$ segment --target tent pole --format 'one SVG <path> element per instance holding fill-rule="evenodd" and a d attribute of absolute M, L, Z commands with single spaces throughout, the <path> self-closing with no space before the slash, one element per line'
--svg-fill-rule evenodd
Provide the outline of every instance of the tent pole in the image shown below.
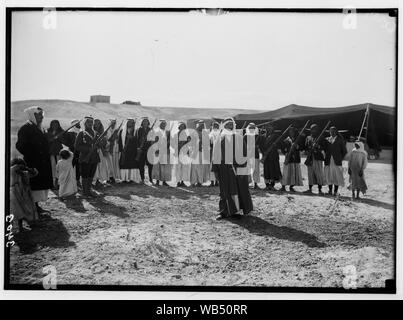
<path fill-rule="evenodd" d="M 365 140 L 368 145 L 368 141 L 367 136 L 368 138 L 369 122 L 370 113 L 369 104 L 368 106 L 368 111 L 366 124 L 365 139 Z"/>
<path fill-rule="evenodd" d="M 369 106 L 367 103 L 367 106 L 364 117 L 362 125 L 360 131 L 358 138 L 359 140 L 361 137 L 364 126 L 365 125 L 367 121 L 367 117 L 369 110 Z"/>

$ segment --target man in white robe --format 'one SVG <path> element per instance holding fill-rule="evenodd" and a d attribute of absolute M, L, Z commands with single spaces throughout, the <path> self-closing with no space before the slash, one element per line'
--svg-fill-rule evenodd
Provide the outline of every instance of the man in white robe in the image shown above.
<path fill-rule="evenodd" d="M 184 187 L 186 186 L 184 182 L 190 182 L 190 175 L 191 167 L 190 158 L 187 154 L 186 149 L 183 149 L 186 144 L 190 140 L 190 136 L 186 132 L 186 124 L 183 122 L 179 122 L 178 127 L 178 132 L 174 134 L 173 140 L 175 143 L 175 158 L 176 162 L 174 166 L 175 175 L 177 183 L 177 187 Z"/>
<path fill-rule="evenodd" d="M 115 183 L 116 181 L 121 179 L 120 174 L 119 160 L 120 158 L 118 141 L 119 135 L 118 137 L 118 132 L 120 128 L 116 128 L 116 119 L 110 119 L 110 123 L 111 127 L 108 130 L 106 135 L 108 143 L 107 144 L 108 153 L 106 157 L 108 163 L 109 173 L 109 183 Z"/>
<path fill-rule="evenodd" d="M 253 186 L 256 190 L 258 188 L 258 184 L 260 181 L 260 161 L 259 159 L 260 155 L 257 143 L 258 136 L 259 134 L 259 130 L 256 125 L 255 123 L 251 123 L 247 126 L 246 131 L 246 137 L 249 136 L 253 136 L 255 140 L 255 146 L 253 152 L 253 157 L 248 158 L 248 166 L 250 169 L 251 175 L 250 175 L 253 179 Z"/>
<path fill-rule="evenodd" d="M 213 159 L 213 151 L 216 144 L 220 142 L 220 122 L 219 124 L 217 121 L 213 122 L 211 132 L 209 133 L 210 143 L 211 153 L 210 151 L 211 158 L 210 173 L 210 177 L 211 185 L 209 186 L 218 186 L 218 180 L 217 175 L 213 168 L 214 166 L 212 159 Z"/>
<path fill-rule="evenodd" d="M 209 150 L 205 150 L 203 147 L 203 142 L 202 138 L 203 134 L 203 130 L 205 129 L 205 124 L 203 120 L 199 120 L 196 128 L 199 138 L 199 142 L 197 146 L 198 150 L 194 150 L 192 159 L 190 179 L 191 185 L 199 187 L 210 179 L 210 168 L 211 166 L 210 161 L 206 161 L 209 155 Z"/>
<path fill-rule="evenodd" d="M 172 179 L 172 166 L 170 163 L 170 131 L 166 130 L 167 123 L 165 119 L 161 119 L 160 122 L 159 127 L 156 131 L 156 135 L 158 136 L 158 142 L 163 150 L 159 150 L 159 159 L 157 163 L 153 165 L 152 172 L 152 178 L 156 180 L 156 185 L 159 185 L 160 180 L 164 186 L 168 186 L 167 182 Z"/>

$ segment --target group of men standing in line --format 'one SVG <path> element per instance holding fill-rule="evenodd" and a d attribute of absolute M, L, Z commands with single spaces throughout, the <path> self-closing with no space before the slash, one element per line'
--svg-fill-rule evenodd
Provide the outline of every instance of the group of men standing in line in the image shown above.
<path fill-rule="evenodd" d="M 222 123 L 214 122 L 208 134 L 210 146 L 208 158 L 210 162 L 202 161 L 206 154 L 203 149 L 202 136 L 206 128 L 203 120 L 197 122 L 196 131 L 199 136 L 198 152 L 199 162 L 176 161 L 173 165 L 169 158 L 173 156 L 169 149 L 174 149 L 176 157 L 190 140 L 185 122 L 179 122 L 177 130 L 173 137 L 175 144 L 171 146 L 171 130 L 167 130 L 167 121 L 159 119 L 158 128 L 154 129 L 147 117 L 141 118 L 137 129 L 135 119 L 126 119 L 118 126 L 116 119 L 111 119 L 106 130 L 101 121 L 90 116 L 84 117 L 82 129 L 80 120 L 72 120 L 71 127 L 64 132 L 58 120 L 52 120 L 47 131 L 42 130 L 44 111 L 39 107 L 34 106 L 25 110 L 29 120 L 19 130 L 16 148 L 24 157 L 27 167 L 34 168 L 39 172 L 36 176 L 29 179 L 33 197 L 38 212 L 44 211 L 37 202 L 47 200 L 47 192 L 59 183 L 58 177 L 69 177 L 64 183 L 77 185 L 82 188 L 82 194 L 87 197 L 96 197 L 92 187 L 117 183 L 145 183 L 145 170 L 147 166 L 149 183 L 165 185 L 175 177 L 178 187 L 184 187 L 187 181 L 193 186 L 199 186 L 210 181 L 210 186 L 220 186 L 219 219 L 233 215 L 241 210 L 246 214 L 254 209 L 249 191 L 250 182 L 256 189 L 260 180 L 260 162 L 263 162 L 263 174 L 266 190 L 275 191 L 275 183 L 281 183 L 281 191 L 285 191 L 288 185 L 290 192 L 295 192 L 294 186 L 303 186 L 301 170 L 301 150 L 309 154 L 307 161 L 309 189 L 305 192 L 312 193 L 313 185 L 318 185 L 319 194 L 323 194 L 322 187 L 328 184 L 328 193 L 335 196 L 344 184 L 342 161 L 347 153 L 345 141 L 335 127 L 330 127 L 330 137 L 319 137 L 321 130 L 315 123 L 310 126 L 310 134 L 306 137 L 293 127 L 289 128 L 286 138 L 279 140 L 273 126 L 268 125 L 261 131 L 253 122 L 241 131 L 243 151 L 247 147 L 249 139 L 254 139 L 252 156 L 242 163 L 238 163 L 235 156 L 232 162 L 226 162 L 226 143 L 233 144 L 235 149 L 236 122 L 231 118 L 224 119 Z M 352 181 L 353 197 L 354 191 L 366 193 L 366 186 L 363 171 L 367 165 L 363 143 L 357 140 L 354 151 L 360 155 L 352 158 L 358 163 L 349 163 L 349 174 Z M 157 141 L 166 148 L 166 152 L 156 151 L 160 162 L 152 163 L 147 155 L 150 148 Z M 66 147 L 72 156 L 71 163 L 74 168 L 74 178 L 69 172 L 64 175 L 60 172 L 63 167 L 57 164 L 62 160 L 70 158 L 65 151 Z M 212 161 L 213 150 L 220 144 L 221 159 L 218 163 Z M 153 130 L 158 133 L 155 141 L 150 141 L 149 134 Z M 286 156 L 281 173 L 280 158 L 280 151 Z M 237 174 L 239 168 L 247 168 L 247 174 Z M 65 190 L 75 190 L 74 186 Z"/>

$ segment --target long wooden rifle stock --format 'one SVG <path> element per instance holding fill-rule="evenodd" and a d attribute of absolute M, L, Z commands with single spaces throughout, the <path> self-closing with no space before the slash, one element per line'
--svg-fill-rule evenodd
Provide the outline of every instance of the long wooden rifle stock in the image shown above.
<path fill-rule="evenodd" d="M 290 124 L 282 133 L 268 148 L 268 149 L 264 151 L 263 156 L 261 160 L 262 163 L 264 163 L 268 155 L 277 144 L 284 135 L 292 126 L 294 124 Z"/>
<path fill-rule="evenodd" d="M 115 139 L 116 139 L 118 133 L 122 126 L 124 121 L 122 120 L 120 124 L 117 129 L 116 128 L 109 139 L 107 140 L 112 141 Z"/>
<path fill-rule="evenodd" d="M 75 123 L 65 130 L 64 130 L 60 132 L 54 137 L 53 136 L 53 140 L 56 140 L 61 136 L 70 130 L 83 120 L 82 118 L 81 120 L 78 121 L 80 122 Z"/>
<path fill-rule="evenodd" d="M 88 162 L 94 151 L 98 148 L 98 144 L 101 139 L 106 135 L 108 130 L 111 128 L 112 124 L 111 123 L 105 131 L 98 137 L 92 145 L 90 150 L 86 157 L 83 160 L 83 162 Z"/>
<path fill-rule="evenodd" d="M 331 122 L 332 121 L 328 121 L 328 122 L 324 128 L 323 129 L 319 136 L 314 140 L 310 149 L 307 155 L 307 156 L 306 160 L 304 164 L 308 166 L 312 165 L 313 159 L 313 153 L 314 149 L 324 133 L 325 133 Z"/>
<path fill-rule="evenodd" d="M 284 163 L 286 166 L 289 162 L 289 161 L 291 154 L 296 146 L 298 142 L 300 137 L 301 137 L 305 130 L 308 125 L 309 125 L 310 121 L 311 120 L 308 120 L 301 131 L 300 132 L 295 140 L 291 145 L 290 149 L 286 155 L 285 154 L 285 159 Z"/>

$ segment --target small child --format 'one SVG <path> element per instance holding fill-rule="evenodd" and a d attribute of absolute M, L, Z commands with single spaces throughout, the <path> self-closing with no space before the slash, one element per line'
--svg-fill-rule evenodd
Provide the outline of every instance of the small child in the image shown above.
<path fill-rule="evenodd" d="M 36 207 L 32 197 L 29 179 L 36 176 L 39 172 L 34 168 L 28 168 L 25 161 L 20 158 L 16 158 L 11 161 L 10 180 L 10 211 L 18 222 L 19 231 L 27 230 L 31 230 L 28 221 L 32 221 L 38 219 L 38 215 Z"/>
<path fill-rule="evenodd" d="M 75 171 L 72 164 L 73 158 L 73 153 L 67 149 L 62 149 L 59 153 L 61 158 L 58 162 L 56 166 L 56 174 L 57 182 L 59 186 L 59 191 L 58 196 L 62 199 L 72 195 L 76 194 L 78 190 L 77 187 L 77 183 Z"/>
<path fill-rule="evenodd" d="M 368 155 L 364 148 L 364 144 L 360 141 L 356 140 L 355 143 L 355 148 L 351 152 L 348 164 L 348 173 L 350 176 L 350 180 L 351 184 L 350 187 L 352 191 L 352 198 L 359 199 L 359 194 L 361 191 L 364 195 L 367 189 L 367 185 L 365 180 L 364 171 L 367 166 L 368 161 L 367 159 Z"/>

